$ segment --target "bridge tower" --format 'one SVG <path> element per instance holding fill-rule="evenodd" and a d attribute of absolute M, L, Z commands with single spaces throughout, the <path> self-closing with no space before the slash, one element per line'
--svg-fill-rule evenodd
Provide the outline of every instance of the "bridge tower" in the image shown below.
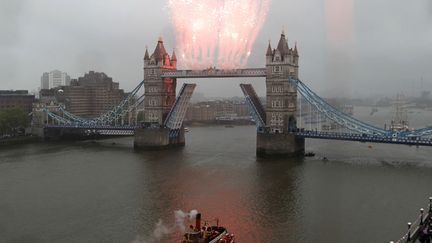
<path fill-rule="evenodd" d="M 145 92 L 144 111 L 145 109 L 144 118 L 144 122 L 149 123 L 162 125 L 164 123 L 165 119 L 174 103 L 176 98 L 176 80 L 171 78 L 161 78 L 162 70 L 176 70 L 176 65 L 177 59 L 174 51 L 171 58 L 170 57 L 165 48 L 161 36 L 152 55 L 150 57 L 147 48 L 144 57 L 144 84 Z"/>
<path fill-rule="evenodd" d="M 177 62 L 175 51 L 174 50 L 171 57 L 166 51 L 162 37 L 160 36 L 153 54 L 149 55 L 148 49 L 146 48 L 144 59 L 144 86 L 145 90 L 144 109 L 144 120 L 142 123 L 142 128 L 135 130 L 135 140 L 134 144 L 135 148 L 152 149 L 166 146 L 174 144 L 184 145 L 184 140 L 183 133 L 181 133 L 179 141 L 169 141 L 169 129 L 164 126 L 166 119 L 176 100 L 176 78 L 161 78 L 162 71 L 171 70 L 176 70 Z"/>
<path fill-rule="evenodd" d="M 266 53 L 266 67 L 267 71 L 266 82 L 266 128 L 262 131 L 258 132 L 257 139 L 257 155 L 300 155 L 304 153 L 304 139 L 295 137 L 291 132 L 297 129 L 296 119 L 297 105 L 297 88 L 289 81 L 290 77 L 298 79 L 299 67 L 299 58 L 297 46 L 293 48 L 289 48 L 288 42 L 283 31 L 276 49 L 272 49 L 270 42 Z"/>

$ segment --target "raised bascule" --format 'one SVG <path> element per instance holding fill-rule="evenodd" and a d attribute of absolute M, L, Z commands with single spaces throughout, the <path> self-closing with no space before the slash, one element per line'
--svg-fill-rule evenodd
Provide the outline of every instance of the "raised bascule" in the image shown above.
<path fill-rule="evenodd" d="M 196 85 L 191 83 L 186 83 L 182 86 L 178 95 L 176 95 L 177 79 L 210 78 L 240 78 L 261 77 L 266 79 L 266 103 L 262 104 L 251 84 L 241 84 L 240 87 L 244 94 L 257 127 L 257 136 L 256 151 L 259 156 L 277 155 L 290 156 L 303 155 L 305 148 L 305 138 L 325 139 L 424 146 L 432 146 L 432 128 L 396 131 L 382 129 L 359 120 L 342 112 L 330 105 L 315 93 L 299 79 L 299 53 L 297 47 L 290 48 L 283 32 L 275 49 L 269 43 L 266 53 L 266 68 L 256 68 L 224 70 L 213 68 L 202 70 L 177 70 L 177 58 L 175 52 L 169 55 L 160 37 L 151 56 L 146 48 L 144 59 L 144 78 L 128 97 L 110 111 L 94 119 L 84 119 L 67 112 L 63 106 L 36 106 L 33 112 L 33 127 L 36 133 L 47 138 L 57 138 L 71 135 L 85 137 L 94 136 L 135 135 L 134 145 L 136 149 L 160 149 L 185 145 L 183 122 L 189 102 Z M 317 114 L 330 120 L 345 131 L 306 128 L 299 120 L 303 117 L 301 102 L 306 102 Z M 138 121 L 137 116 L 141 111 L 144 117 Z M 144 95 L 139 93 L 144 86 Z"/>

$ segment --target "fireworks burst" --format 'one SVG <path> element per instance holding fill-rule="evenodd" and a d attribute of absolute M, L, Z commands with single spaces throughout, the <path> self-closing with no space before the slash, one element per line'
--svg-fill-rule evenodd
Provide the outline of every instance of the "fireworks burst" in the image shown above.
<path fill-rule="evenodd" d="M 204 68 L 211 67 L 215 65 L 220 68 L 237 68 L 245 66 L 258 33 L 262 26 L 266 18 L 269 8 L 270 0 L 168 0 L 168 6 L 171 12 L 172 21 L 176 36 L 176 47 L 181 59 L 180 65 L 190 68 Z"/>

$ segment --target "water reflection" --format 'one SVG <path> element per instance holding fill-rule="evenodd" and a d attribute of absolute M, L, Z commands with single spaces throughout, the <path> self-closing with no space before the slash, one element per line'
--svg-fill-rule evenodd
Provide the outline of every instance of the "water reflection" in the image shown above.
<path fill-rule="evenodd" d="M 156 223 L 161 219 L 169 226 L 173 224 L 173 212 L 180 209 L 187 211 L 194 209 L 199 210 L 203 215 L 203 219 L 208 221 L 214 224 L 216 218 L 220 218 L 220 223 L 227 227 L 231 232 L 237 232 L 236 227 L 243 227 L 250 228 L 248 219 L 252 218 L 250 210 L 245 205 L 244 191 L 249 189 L 248 183 L 242 183 L 240 179 L 245 171 L 227 167 L 224 160 L 219 160 L 215 163 L 212 163 L 216 157 L 225 156 L 220 154 L 206 156 L 205 160 L 201 160 L 198 156 L 195 161 L 189 159 L 190 153 L 184 150 L 177 150 L 171 153 L 145 153 L 141 155 L 143 159 L 143 178 L 145 178 L 146 189 L 152 199 L 150 203 L 145 197 L 143 200 L 142 211 L 140 215 L 144 222 L 149 223 L 149 218 L 153 219 L 153 226 L 142 232 L 143 235 L 151 236 Z M 168 242 L 173 242 L 181 237 L 182 233 L 178 231 L 163 238 Z"/>
<path fill-rule="evenodd" d="M 150 152 L 137 152 L 132 149 L 133 139 L 129 138 L 66 144 L 41 144 L 20 146 L 9 150 L 0 150 L 0 242 L 131 242 L 139 236 L 151 237 L 158 221 L 163 220 L 168 227 L 174 224 L 174 211 L 196 209 L 203 213 L 203 220 L 219 218 L 221 223 L 237 235 L 238 242 L 378 242 L 392 240 L 406 229 L 405 223 L 418 213 L 418 208 L 423 207 L 430 192 L 431 177 L 430 148 L 416 148 L 380 145 L 374 145 L 372 150 L 365 144 L 315 140 L 308 140 L 308 149 L 316 152 L 318 158 L 297 159 L 257 159 L 255 155 L 255 127 L 238 127 L 231 129 L 220 127 L 192 128 L 187 135 L 188 146 L 180 149 Z M 181 232 L 167 234 L 160 242 L 174 242 L 181 237 Z M 326 162 L 319 160 L 324 156 L 330 159 Z"/>
<path fill-rule="evenodd" d="M 299 159 L 257 159 L 256 170 L 256 179 L 251 187 L 255 190 L 250 194 L 250 206 L 254 212 L 254 221 L 256 225 L 257 231 L 253 239 L 259 239 L 263 242 L 277 242 L 282 240 L 285 242 L 297 242 L 301 241 L 301 234 L 299 234 L 301 226 L 301 211 L 304 209 L 300 202 L 301 194 L 299 187 L 303 180 L 302 167 L 303 161 Z"/>

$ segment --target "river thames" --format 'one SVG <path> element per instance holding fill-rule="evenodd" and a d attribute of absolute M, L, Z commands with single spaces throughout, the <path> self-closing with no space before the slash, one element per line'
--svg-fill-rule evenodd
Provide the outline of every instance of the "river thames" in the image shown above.
<path fill-rule="evenodd" d="M 319 140 L 307 140 L 306 149 L 316 153 L 315 158 L 293 159 L 260 159 L 255 156 L 256 131 L 253 126 L 237 126 L 233 128 L 214 127 L 192 127 L 186 135 L 187 145 L 180 149 L 150 152 L 135 152 L 132 147 L 134 138 L 123 138 L 95 141 L 64 143 L 31 144 L 0 149 L 0 242 L 63 242 L 68 243 L 77 242 L 177 242 L 182 232 L 168 230 L 175 224 L 174 214 L 176 210 L 199 210 L 205 219 L 220 218 L 220 223 L 237 236 L 237 242 L 386 242 L 399 239 L 406 230 L 406 222 L 416 219 L 420 207 L 427 207 L 428 198 L 432 193 L 432 148 Z M 363 120 L 381 119 L 379 113 L 371 118 L 366 108 L 360 109 Z M 428 120 L 431 112 L 417 114 L 421 119 Z M 158 234 L 162 225 L 167 234 Z"/>

